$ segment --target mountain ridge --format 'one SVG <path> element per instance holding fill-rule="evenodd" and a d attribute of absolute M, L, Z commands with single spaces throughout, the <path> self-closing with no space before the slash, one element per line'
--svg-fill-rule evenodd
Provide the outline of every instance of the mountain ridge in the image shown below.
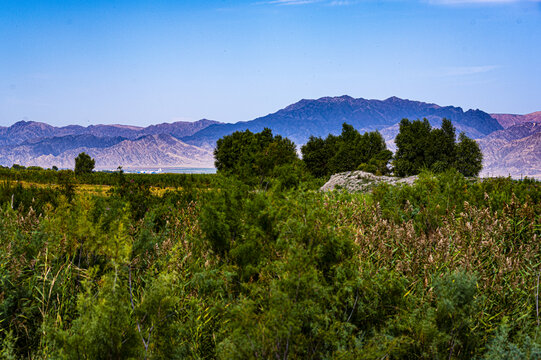
<path fill-rule="evenodd" d="M 257 133 L 267 127 L 277 134 L 290 138 L 299 146 L 306 142 L 310 136 L 325 137 L 329 134 L 340 134 L 342 123 L 347 122 L 361 132 L 379 130 L 385 138 L 390 149 L 394 147 L 393 139 L 398 132 L 398 123 L 402 118 L 417 119 L 427 118 L 434 127 L 441 126 L 441 118 L 450 118 L 458 132 L 465 132 L 469 137 L 477 139 L 485 155 L 486 169 L 499 174 L 509 169 L 497 165 L 503 163 L 517 175 L 521 165 L 529 173 L 541 174 L 540 165 L 527 163 L 535 160 L 539 151 L 537 134 L 541 128 L 541 112 L 523 115 L 509 114 L 489 114 L 478 109 L 464 111 L 461 107 L 447 106 L 400 98 L 394 96 L 383 100 L 358 98 L 345 95 L 334 97 L 322 97 L 318 99 L 302 99 L 272 113 L 248 121 L 227 123 L 204 119 L 194 122 L 179 122 L 155 124 L 145 127 L 119 124 L 107 125 L 102 124 L 86 126 L 72 125 L 57 127 L 44 123 L 28 121 L 20 121 L 8 127 L 0 127 L 0 165 L 10 166 L 14 163 L 25 165 L 73 167 L 73 160 L 78 152 L 84 151 L 95 157 L 97 169 L 114 168 L 120 165 L 126 167 L 174 167 L 191 166 L 213 167 L 212 150 L 217 139 L 236 131 L 250 130 Z M 525 153 L 513 152 L 514 147 Z"/>
<path fill-rule="evenodd" d="M 8 127 L 0 128 L 0 146 L 4 145 L 7 146 L 19 145 L 28 140 L 86 134 L 98 137 L 114 137 L 118 136 L 130 139 L 135 139 L 143 135 L 163 133 L 167 133 L 180 138 L 191 135 L 205 128 L 205 127 L 220 122 L 206 119 L 202 119 L 194 122 L 180 121 L 169 123 L 164 123 L 142 127 L 130 125 L 118 124 L 104 124 L 90 125 L 86 127 L 78 125 L 69 125 L 60 127 L 56 127 L 42 122 L 28 121 L 19 121 Z"/>
<path fill-rule="evenodd" d="M 396 124 L 403 118 L 417 119 L 428 118 L 435 120 L 447 118 L 456 123 L 473 130 L 468 135 L 472 137 L 482 137 L 494 131 L 504 129 L 501 125 L 487 113 L 477 109 L 464 111 L 461 107 L 443 106 L 393 97 L 383 100 L 370 100 L 343 95 L 338 97 L 324 97 L 317 99 L 303 99 L 275 112 L 249 121 L 230 124 L 214 124 L 182 140 L 195 145 L 214 144 L 216 140 L 235 131 L 249 130 L 256 133 L 268 127 L 275 133 L 289 138 L 299 145 L 306 143 L 310 135 L 323 137 L 329 134 L 338 134 L 341 130 L 342 123 L 347 122 L 360 131 L 367 131 L 380 130 Z"/>
<path fill-rule="evenodd" d="M 521 123 L 532 122 L 537 123 L 541 123 L 541 111 L 531 113 L 522 115 L 514 114 L 489 114 L 500 123 L 504 129 Z"/>

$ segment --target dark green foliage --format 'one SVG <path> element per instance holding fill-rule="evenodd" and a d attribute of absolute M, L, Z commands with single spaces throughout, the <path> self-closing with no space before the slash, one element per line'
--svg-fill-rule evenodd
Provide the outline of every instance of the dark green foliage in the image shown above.
<path fill-rule="evenodd" d="M 244 279 L 248 279 L 259 276 L 260 261 L 271 255 L 268 248 L 275 240 L 276 235 L 273 229 L 273 215 L 267 212 L 266 206 L 268 195 L 264 192 L 259 192 L 251 195 L 248 188 L 239 182 L 224 179 L 221 188 L 223 194 L 213 194 L 206 206 L 203 207 L 201 217 L 201 228 L 213 251 L 225 261 L 230 260 L 241 268 L 240 276 Z"/>
<path fill-rule="evenodd" d="M 26 168 L 27 167 L 17 164 L 13 164 L 11 168 L 13 170 L 17 171 L 21 170 L 25 170 Z"/>
<path fill-rule="evenodd" d="M 34 171 L 44 170 L 44 169 L 38 166 L 30 166 L 26 168 L 27 169 L 25 170 Z"/>
<path fill-rule="evenodd" d="M 537 181 L 528 179 L 521 181 L 503 178 L 485 179 L 476 181 L 468 180 L 456 170 L 451 169 L 437 175 L 427 171 L 421 173 L 414 186 L 390 186 L 386 184 L 378 185 L 373 191 L 373 199 L 380 204 L 383 216 L 394 221 L 412 221 L 417 231 L 429 232 L 438 228 L 442 223 L 444 215 L 451 211 L 458 214 L 464 210 L 466 205 L 486 208 L 493 212 L 501 212 L 508 211 L 515 214 L 509 216 L 512 218 L 519 213 L 517 208 L 518 204 L 531 203 L 538 204 L 541 199 L 541 184 Z M 536 208 L 540 216 L 541 208 Z"/>
<path fill-rule="evenodd" d="M 323 184 L 322 180 L 315 178 L 307 171 L 306 167 L 302 161 L 295 161 L 294 163 L 286 164 L 276 167 L 273 172 L 274 178 L 272 182 L 275 191 L 285 191 L 291 189 L 297 189 L 301 188 L 310 189 L 319 189 Z"/>
<path fill-rule="evenodd" d="M 377 186 L 372 194 L 324 193 L 308 190 L 302 169 L 295 163 L 275 167 L 267 190 L 232 177 L 215 176 L 209 181 L 185 182 L 181 189 L 169 189 L 158 196 L 148 191 L 152 180 L 163 181 L 161 176 L 132 177 L 119 171 L 106 177 L 115 185 L 109 194 L 93 195 L 82 192 L 82 185 L 68 203 L 62 187 L 38 188 L 5 181 L 0 188 L 0 358 L 184 359 L 309 358 L 326 359 L 431 359 L 540 358 L 540 341 L 536 310 L 536 284 L 541 257 L 539 249 L 541 185 L 535 180 L 488 179 L 474 181 L 451 169 L 439 174 L 424 171 L 414 186 Z M 34 170 L 49 176 L 47 170 Z"/>
<path fill-rule="evenodd" d="M 26 188 L 19 183 L 13 183 L 8 181 L 0 182 L 0 203 L 20 211 L 27 211 L 32 208 L 32 210 L 40 214 L 42 213 L 44 208 L 47 204 L 51 204 L 55 205 L 57 202 L 58 190 L 51 188 L 40 188 L 33 186 Z"/>
<path fill-rule="evenodd" d="M 260 193 L 245 201 L 246 212 L 252 214 L 252 219 L 239 229 L 239 236 L 231 244 L 230 256 L 241 275 L 240 301 L 227 312 L 228 321 L 224 323 L 224 338 L 217 347 L 219 358 L 238 359 L 250 357 L 270 358 L 285 354 L 293 358 L 307 357 L 311 354 L 330 355 L 342 344 L 348 346 L 348 337 L 354 328 L 347 321 L 352 319 L 349 315 L 355 308 L 356 270 L 360 264 L 353 256 L 355 246 L 346 233 L 336 233 L 324 226 L 318 229 L 316 224 L 327 223 L 328 215 L 312 205 L 318 201 L 312 194 L 306 194 L 293 203 L 264 193 Z M 340 304 L 334 302 L 341 298 Z"/>
<path fill-rule="evenodd" d="M 319 178 L 324 177 L 331 171 L 329 168 L 329 161 L 332 156 L 332 146 L 329 145 L 335 142 L 336 137 L 329 135 L 325 140 L 318 137 L 311 136 L 306 144 L 301 147 L 301 151 L 303 156 L 302 160 L 312 175 Z"/>
<path fill-rule="evenodd" d="M 449 119 L 443 119 L 441 129 L 433 129 L 427 119 L 411 121 L 404 119 L 400 122 L 400 131 L 395 140 L 397 149 L 393 163 L 395 175 L 402 176 L 416 175 L 423 169 L 428 169 L 435 172 L 443 172 L 453 167 L 466 176 L 477 176 L 482 169 L 482 154 L 478 144 L 474 141 L 466 137 L 464 133 L 460 134 L 458 143 L 456 143 L 455 129 Z"/>
<path fill-rule="evenodd" d="M 478 144 L 474 140 L 467 138 L 463 132 L 459 136 L 459 141 L 456 147 L 456 160 L 455 165 L 456 169 L 460 172 L 465 176 L 477 176 L 482 168 L 482 162 L 483 156 Z"/>
<path fill-rule="evenodd" d="M 440 129 L 432 129 L 430 132 L 427 147 L 425 154 L 427 165 L 433 171 L 438 172 L 442 172 L 454 166 L 456 156 L 455 135 L 455 129 L 450 120 L 444 118 Z"/>
<path fill-rule="evenodd" d="M 434 291 L 423 302 L 418 303 L 421 299 L 412 297 L 401 301 L 402 306 L 410 309 L 409 314 L 401 314 L 388 320 L 385 337 L 380 331 L 376 337 L 368 340 L 365 350 L 370 354 L 367 358 L 374 359 L 384 356 L 393 359 L 473 359 L 477 351 L 478 338 L 472 329 L 479 325 L 476 318 L 479 307 L 479 299 L 477 295 L 476 276 L 463 272 L 458 271 L 451 273 L 444 273 L 441 278 L 436 278 L 432 284 Z"/>
<path fill-rule="evenodd" d="M 295 148 L 295 144 L 287 138 L 283 138 L 279 135 L 273 136 L 271 130 L 267 128 L 259 133 L 253 133 L 248 130 L 242 132 L 238 131 L 230 135 L 225 136 L 217 141 L 216 147 L 214 152 L 215 160 L 215 165 L 219 173 L 226 175 L 233 175 L 238 177 L 249 184 L 257 184 L 262 185 L 274 176 L 274 168 L 289 164 L 293 164 L 298 161 Z"/>
<path fill-rule="evenodd" d="M 358 131 L 348 124 L 344 123 L 341 135 L 339 136 L 330 135 L 325 139 L 314 137 L 310 137 L 309 141 L 300 149 L 303 155 L 303 161 L 312 175 L 316 177 L 325 177 L 335 173 L 355 170 L 359 169 L 381 175 L 389 173 L 388 164 L 393 155 L 386 147 L 385 141 L 379 132 L 368 132 L 361 135 Z"/>
<path fill-rule="evenodd" d="M 74 171 L 76 175 L 81 175 L 88 174 L 92 173 L 93 170 L 95 165 L 95 160 L 90 157 L 89 155 L 84 152 L 81 152 L 75 159 L 75 167 Z"/>
<path fill-rule="evenodd" d="M 356 151 L 358 136 L 360 136 L 359 132 L 350 125 L 343 123 L 342 132 L 338 139 L 334 149 L 330 151 L 334 154 L 329 160 L 329 166 L 333 174 L 334 173 L 354 170 L 357 165 L 357 157 Z"/>
<path fill-rule="evenodd" d="M 394 171 L 398 176 L 405 176 L 419 173 L 422 168 L 431 167 L 425 154 L 430 147 L 430 137 L 431 127 L 428 120 L 419 121 L 419 120 L 411 122 L 407 119 L 403 119 L 400 123 L 400 127 L 399 134 L 395 137 L 395 142 L 397 149 L 393 163 Z"/>
<path fill-rule="evenodd" d="M 435 320 L 439 331 L 443 332 L 446 336 L 442 336 L 446 341 L 443 345 L 445 353 L 449 353 L 451 357 L 455 354 L 460 354 L 461 357 L 466 357 L 471 358 L 476 350 L 475 346 L 477 342 L 476 334 L 471 330 L 477 326 L 476 319 L 479 310 L 479 303 L 477 297 L 477 279 L 475 275 L 462 272 L 457 272 L 449 274 L 442 278 L 437 279 L 434 283 L 434 291 L 436 296 L 435 313 Z"/>

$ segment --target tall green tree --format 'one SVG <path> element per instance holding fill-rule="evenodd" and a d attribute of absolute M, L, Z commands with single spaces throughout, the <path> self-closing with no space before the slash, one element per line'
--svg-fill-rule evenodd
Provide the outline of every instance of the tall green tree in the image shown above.
<path fill-rule="evenodd" d="M 329 161 L 331 157 L 331 154 L 329 154 L 329 150 L 328 141 L 318 137 L 311 136 L 306 144 L 302 146 L 301 151 L 303 156 L 302 159 L 306 166 L 313 175 L 318 178 L 326 176 L 329 171 Z"/>
<path fill-rule="evenodd" d="M 454 164 L 454 167 L 465 176 L 476 176 L 480 173 L 482 166 L 483 155 L 479 146 L 477 142 L 467 137 L 464 133 L 460 133 L 459 137 L 459 141 L 456 145 L 456 160 Z"/>
<path fill-rule="evenodd" d="M 381 134 L 377 131 L 373 132 L 369 132 L 365 133 L 360 137 L 356 147 L 357 161 L 357 169 L 370 172 L 379 175 L 383 175 L 390 172 L 389 163 L 392 158 L 392 152 L 387 149 L 385 141 Z"/>
<path fill-rule="evenodd" d="M 357 153 L 356 149 L 361 137 L 360 133 L 351 125 L 344 123 L 342 127 L 342 132 L 338 143 L 333 152 L 333 155 L 330 161 L 330 166 L 332 173 L 336 173 L 354 170 L 358 165 L 358 160 L 359 156 Z"/>
<path fill-rule="evenodd" d="M 269 128 L 265 128 L 261 133 L 253 133 L 248 130 L 241 132 L 237 131 L 218 140 L 214 153 L 215 159 L 215 165 L 219 173 L 227 175 L 235 175 L 247 183 L 254 184 L 262 184 L 270 178 L 274 176 L 274 169 L 285 164 L 291 164 L 299 161 L 297 156 L 295 144 L 290 140 L 279 135 L 274 136 Z"/>
<path fill-rule="evenodd" d="M 93 170 L 95 165 L 95 160 L 90 157 L 89 155 L 84 152 L 81 152 L 75 159 L 75 168 L 74 170 L 76 175 L 90 174 Z"/>
<path fill-rule="evenodd" d="M 433 129 L 427 119 L 411 121 L 404 118 L 400 123 L 399 133 L 395 139 L 397 149 L 393 163 L 395 173 L 399 176 L 406 176 L 418 174 L 425 168 L 437 172 L 443 172 L 451 168 L 455 168 L 465 176 L 475 176 L 480 172 L 482 165 L 482 154 L 476 142 L 466 137 L 464 133 L 460 135 L 458 144 L 456 141 L 455 129 L 450 120 L 443 119 L 441 129 Z"/>
<path fill-rule="evenodd" d="M 438 172 L 444 171 L 454 165 L 456 155 L 455 142 L 455 129 L 449 119 L 443 119 L 441 129 L 432 129 L 430 133 L 426 151 L 426 163 L 433 171 Z"/>
<path fill-rule="evenodd" d="M 422 168 L 428 166 L 426 152 L 429 146 L 429 141 L 430 133 L 432 129 L 430 124 L 426 118 L 422 121 L 418 120 L 412 122 L 407 119 L 402 119 L 399 126 L 399 132 L 395 139 L 395 143 L 397 147 L 394 162 L 394 171 L 399 176 L 405 176 L 419 173 Z"/>

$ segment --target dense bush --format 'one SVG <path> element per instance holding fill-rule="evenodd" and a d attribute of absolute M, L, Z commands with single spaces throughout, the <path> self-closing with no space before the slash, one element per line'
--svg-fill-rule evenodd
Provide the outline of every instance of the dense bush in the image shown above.
<path fill-rule="evenodd" d="M 148 192 L 146 186 L 118 173 L 111 193 L 97 196 L 76 190 L 71 200 L 55 188 L 30 188 L 6 182 L 0 190 L 0 355 L 4 358 L 150 358 L 154 359 L 215 358 L 225 359 L 278 358 L 412 359 L 539 358 L 541 342 L 536 307 L 536 292 L 541 260 L 541 186 L 534 180 L 488 179 L 473 182 L 454 170 L 441 174 L 423 173 L 414 186 L 378 186 L 372 194 L 324 193 L 308 190 L 302 183 L 294 190 L 284 190 L 278 182 L 265 191 L 237 179 L 215 176 L 212 188 L 185 188 L 167 191 L 160 197 Z"/>
<path fill-rule="evenodd" d="M 214 153 L 216 170 L 221 174 L 236 177 L 248 184 L 261 186 L 268 183 L 271 179 L 276 177 L 275 171 L 285 166 L 292 166 L 299 165 L 299 160 L 296 153 L 296 147 L 294 143 L 287 138 L 283 138 L 279 135 L 273 136 L 271 129 L 266 128 L 259 133 L 253 133 L 249 130 L 235 132 L 231 135 L 227 135 L 217 141 Z"/>

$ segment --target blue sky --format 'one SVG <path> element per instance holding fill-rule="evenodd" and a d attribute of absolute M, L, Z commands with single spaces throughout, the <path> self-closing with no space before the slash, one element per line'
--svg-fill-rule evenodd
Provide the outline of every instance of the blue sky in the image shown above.
<path fill-rule="evenodd" d="M 0 126 L 8 126 L 21 119 L 46 122 L 55 125 L 113 123 L 140 125 L 205 118 L 229 122 L 249 120 L 275 111 L 303 98 L 345 95 L 382 100 L 391 96 L 484 110 L 488 112 L 527 113 L 541 110 L 541 2 L 530 0 L 454 0 L 382 1 L 362 0 L 148 1 L 52 1 L 0 0 Z"/>

